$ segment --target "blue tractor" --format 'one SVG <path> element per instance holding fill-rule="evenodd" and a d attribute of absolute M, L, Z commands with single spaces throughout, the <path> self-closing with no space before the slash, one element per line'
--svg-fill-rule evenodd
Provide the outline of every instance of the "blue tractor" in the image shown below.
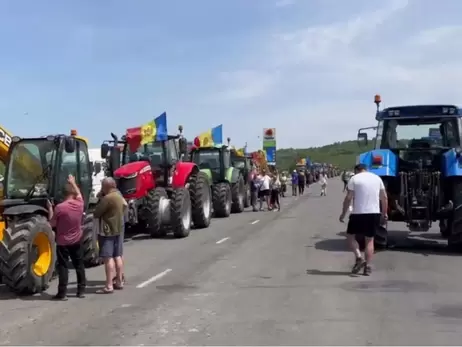
<path fill-rule="evenodd" d="M 388 196 L 388 211 L 389 221 L 404 222 L 410 231 L 428 231 L 433 222 L 439 222 L 441 236 L 448 240 L 448 246 L 458 251 L 462 251 L 462 149 L 461 144 L 462 108 L 452 105 L 427 105 L 399 106 L 380 109 L 381 98 L 376 94 L 375 101 L 377 106 L 376 117 L 378 123 L 376 127 L 363 128 L 358 131 L 358 144 L 368 144 L 368 135 L 366 130 L 374 130 L 373 149 L 359 155 L 357 161 L 366 166 L 369 171 L 381 177 L 385 185 Z M 386 223 L 378 231 L 375 241 L 377 247 L 381 248 L 386 247 L 388 239 Z"/>

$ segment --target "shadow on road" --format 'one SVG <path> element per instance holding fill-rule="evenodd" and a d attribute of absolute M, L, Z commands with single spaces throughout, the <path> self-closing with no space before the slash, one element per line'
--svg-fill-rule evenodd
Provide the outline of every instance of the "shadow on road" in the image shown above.
<path fill-rule="evenodd" d="M 425 256 L 433 255 L 446 256 L 458 256 L 462 254 L 448 249 L 446 242 L 447 241 L 442 239 L 439 233 L 415 233 L 409 234 L 402 231 L 389 231 L 389 236 L 387 252 L 404 252 L 418 254 Z M 346 231 L 342 231 L 335 234 L 344 238 L 340 238 L 324 239 L 315 243 L 314 247 L 318 250 L 337 252 L 350 252 L 345 238 L 346 236 Z"/>
<path fill-rule="evenodd" d="M 342 276 L 351 275 L 351 272 L 347 271 L 335 271 L 327 270 L 311 269 L 307 269 L 306 272 L 306 274 L 310 275 L 329 276 Z"/>
<path fill-rule="evenodd" d="M 315 243 L 315 249 L 320 250 L 326 251 L 341 252 L 349 252 L 348 246 L 346 240 L 347 239 L 324 239 Z"/>
<path fill-rule="evenodd" d="M 52 295 L 51 295 L 47 293 L 42 293 L 34 295 L 21 295 L 11 292 L 6 285 L 4 285 L 0 284 L 0 301 L 3 300 L 13 300 L 18 299 L 16 300 L 31 301 L 49 301 L 52 299 Z"/>

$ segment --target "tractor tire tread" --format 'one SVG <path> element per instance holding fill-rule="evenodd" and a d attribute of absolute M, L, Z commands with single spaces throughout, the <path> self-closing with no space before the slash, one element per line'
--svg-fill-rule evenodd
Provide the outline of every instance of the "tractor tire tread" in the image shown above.
<path fill-rule="evenodd" d="M 206 228 L 210 225 L 211 219 L 211 208 L 209 209 L 209 214 L 207 217 L 204 212 L 204 204 L 206 203 L 204 200 L 204 191 L 208 189 L 209 193 L 208 196 L 210 201 L 212 196 L 210 187 L 207 175 L 204 173 L 199 171 L 199 172 L 192 174 L 189 183 L 189 190 L 191 199 L 192 213 L 192 218 L 195 228 Z M 209 200 L 210 207 L 211 207 L 211 203 Z"/>
<path fill-rule="evenodd" d="M 52 229 L 45 217 L 40 215 L 34 215 L 23 219 L 10 226 L 5 228 L 3 238 L 0 242 L 0 274 L 3 282 L 9 289 L 18 294 L 34 294 L 46 290 L 54 272 L 54 261 L 56 258 L 56 246 Z M 49 273 L 46 274 L 39 283 L 32 278 L 31 271 L 31 267 L 29 263 L 29 249 L 31 241 L 31 235 L 34 229 L 37 224 L 41 224 L 48 225 L 52 244 L 52 262 Z"/>
<path fill-rule="evenodd" d="M 170 223 L 174 237 L 179 238 L 184 238 L 189 236 L 191 227 L 190 225 L 186 227 L 183 224 L 182 211 L 184 207 L 184 204 L 189 204 L 188 208 L 191 209 L 191 202 L 189 192 L 189 190 L 185 188 L 178 188 L 173 190 L 171 197 L 170 204 L 170 216 L 171 218 Z"/>
<path fill-rule="evenodd" d="M 221 182 L 223 183 L 218 183 L 213 186 L 213 202 L 214 212 L 216 217 L 230 217 L 230 209 L 227 209 L 227 205 L 229 202 L 230 189 L 230 185 L 225 182 Z"/>

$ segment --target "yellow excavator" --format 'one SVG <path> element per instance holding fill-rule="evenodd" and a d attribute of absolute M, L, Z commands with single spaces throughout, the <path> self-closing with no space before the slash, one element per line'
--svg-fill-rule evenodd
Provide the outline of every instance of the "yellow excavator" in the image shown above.
<path fill-rule="evenodd" d="M 8 156 L 8 152 L 12 141 L 12 134 L 4 128 L 5 127 L 0 126 L 0 197 L 4 196 L 3 195 L 3 185 L 5 173 L 6 164 Z M 0 240 L 4 239 L 3 238 L 3 234 L 5 226 L 4 220 L 0 216 Z"/>

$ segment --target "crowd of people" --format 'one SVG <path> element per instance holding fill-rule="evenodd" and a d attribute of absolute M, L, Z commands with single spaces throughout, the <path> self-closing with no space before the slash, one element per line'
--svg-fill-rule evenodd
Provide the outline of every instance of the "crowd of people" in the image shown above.
<path fill-rule="evenodd" d="M 260 211 L 264 211 L 264 203 L 268 211 L 280 211 L 280 196 L 285 190 L 278 170 L 270 171 L 264 168 L 260 169 L 254 168 L 251 174 L 250 180 L 251 198 L 251 204 L 254 212 Z"/>
<path fill-rule="evenodd" d="M 64 200 L 55 206 L 48 201 L 48 209 L 49 219 L 56 232 L 57 254 L 58 289 L 53 299 L 58 300 L 67 300 L 69 268 L 69 260 L 75 270 L 77 278 L 77 298 L 85 298 L 86 278 L 83 254 L 82 239 L 83 235 L 82 222 L 84 218 L 84 203 L 82 195 L 74 177 L 70 175 L 64 189 Z M 105 274 L 105 286 L 96 292 L 102 294 L 110 294 L 117 290 L 122 290 L 125 282 L 124 273 L 123 247 L 124 235 L 124 222 L 127 212 L 127 204 L 125 200 L 117 189 L 115 179 L 108 177 L 102 180 L 102 188 L 98 195 L 99 201 L 94 211 L 94 231 L 98 236 L 99 256 L 104 264 Z M 265 206 L 268 211 L 281 211 L 280 197 L 285 196 L 289 176 L 285 173 L 280 174 L 277 169 L 254 168 L 251 173 L 250 181 L 251 195 L 251 204 L 254 212 L 263 211 Z M 306 187 L 313 183 L 313 176 L 308 172 L 294 170 L 291 179 L 292 180 L 292 196 L 303 195 Z M 327 175 L 321 174 L 319 182 L 321 186 L 321 195 L 326 195 L 327 181 Z"/>

